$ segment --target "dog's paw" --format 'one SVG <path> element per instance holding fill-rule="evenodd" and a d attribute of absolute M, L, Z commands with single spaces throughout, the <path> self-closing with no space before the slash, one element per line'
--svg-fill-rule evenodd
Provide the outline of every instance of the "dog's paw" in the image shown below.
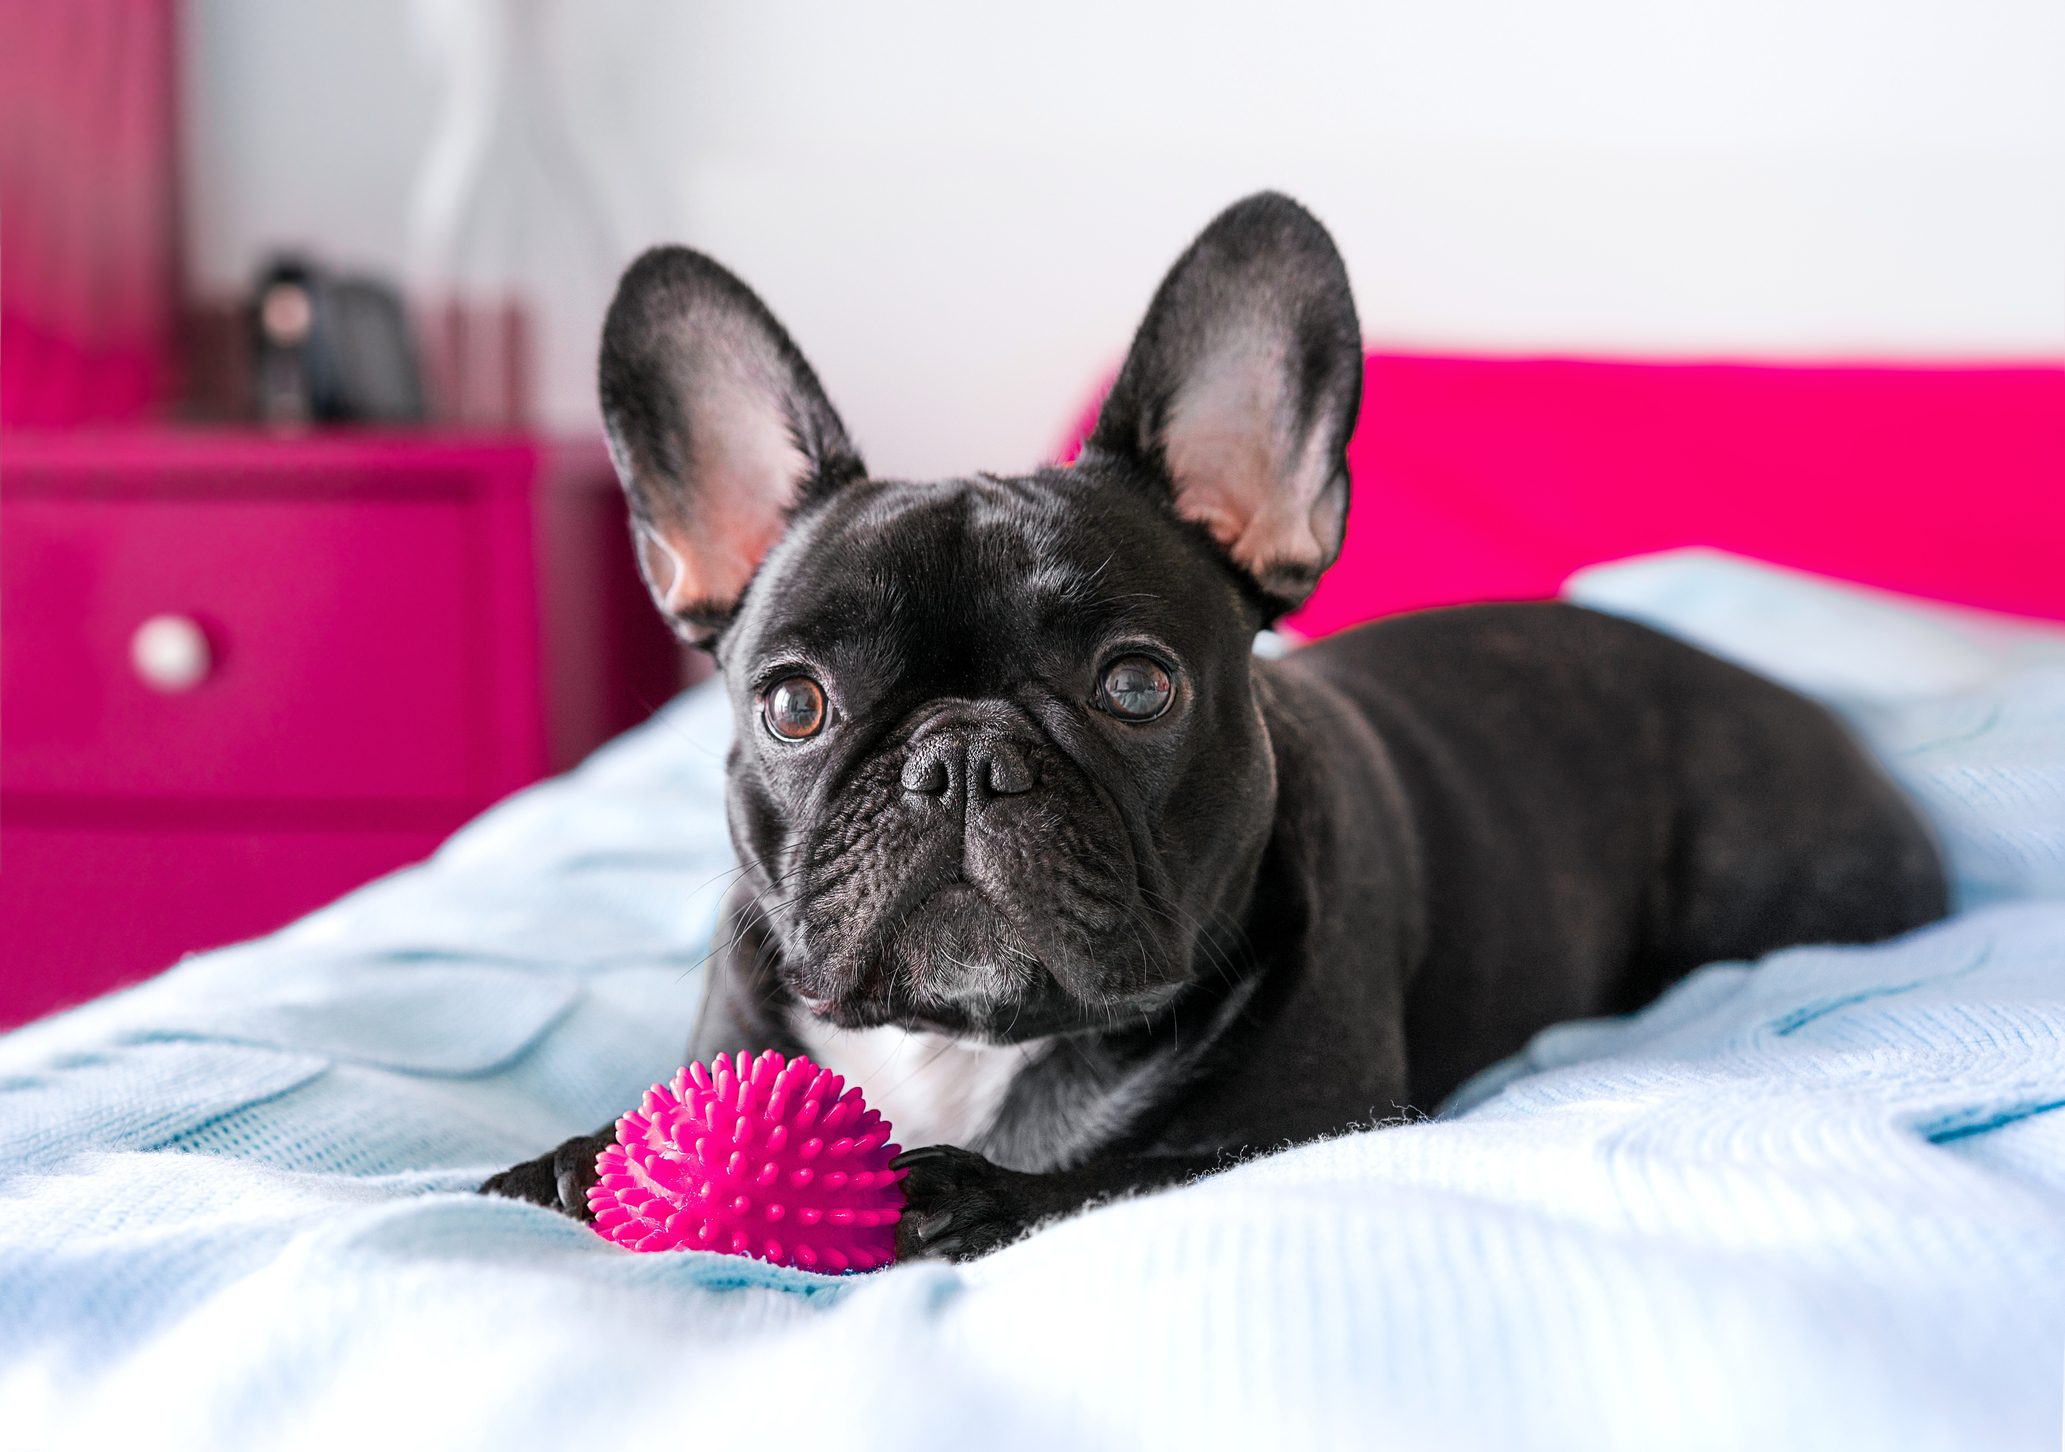
<path fill-rule="evenodd" d="M 899 1154 L 891 1166 L 909 1171 L 903 1185 L 907 1201 L 897 1226 L 898 1259 L 940 1258 L 958 1261 L 972 1259 L 1014 1241 L 1045 1216 L 1039 1192 L 1042 1177 L 999 1168 L 978 1153 L 940 1144 Z"/>
<path fill-rule="evenodd" d="M 548 1154 L 496 1174 L 479 1186 L 479 1193 L 515 1199 L 555 1209 L 584 1223 L 592 1219 L 586 1192 L 597 1180 L 595 1161 L 600 1150 L 614 1139 L 613 1132 L 567 1140 Z"/>

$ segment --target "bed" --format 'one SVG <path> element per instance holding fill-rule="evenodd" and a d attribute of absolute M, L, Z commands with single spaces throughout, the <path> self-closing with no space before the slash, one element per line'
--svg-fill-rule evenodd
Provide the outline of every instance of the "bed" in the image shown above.
<path fill-rule="evenodd" d="M 2054 1447 L 2065 1384 L 2065 629 L 1901 601 L 1705 552 L 1681 552 L 1579 573 L 1568 593 L 1700 641 L 1836 703 L 1930 811 L 1953 862 L 1961 911 L 1947 923 L 1875 949 L 1795 949 L 1758 964 L 1712 964 L 1632 1019 L 1561 1026 L 1465 1088 L 1441 1116 L 1279 1152 L 1178 1190 L 1099 1209 L 962 1268 L 920 1263 L 861 1278 L 825 1278 L 704 1254 L 631 1255 L 551 1212 L 468 1193 L 487 1172 L 608 1119 L 678 1061 L 730 856 L 719 808 L 727 715 L 708 687 L 691 691 L 568 776 L 523 793 L 476 821 L 426 864 L 378 882 L 268 939 L 196 958 L 150 982 L 0 1038 L 0 1445 L 213 1447 L 678 1445 L 684 1438 L 779 1436 L 787 1446 L 1628 1447 Z"/>

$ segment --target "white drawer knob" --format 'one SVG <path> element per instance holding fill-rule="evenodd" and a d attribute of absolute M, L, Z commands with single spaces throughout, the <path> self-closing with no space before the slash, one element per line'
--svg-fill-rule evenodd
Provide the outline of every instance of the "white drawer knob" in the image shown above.
<path fill-rule="evenodd" d="M 139 678 L 151 688 L 168 694 L 193 690 L 207 678 L 213 666 L 212 652 L 206 635 L 200 625 L 189 617 L 173 614 L 151 616 L 136 629 L 130 644 L 131 665 Z"/>

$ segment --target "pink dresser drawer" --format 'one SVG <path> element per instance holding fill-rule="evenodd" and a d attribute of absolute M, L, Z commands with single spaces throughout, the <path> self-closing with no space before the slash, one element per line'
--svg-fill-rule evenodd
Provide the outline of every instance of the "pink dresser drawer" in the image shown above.
<path fill-rule="evenodd" d="M 479 530 L 455 492 L 375 499 L 263 492 L 223 497 L 65 497 L 17 491 L 11 479 L 0 530 L 0 699 L 0 787 L 9 793 L 141 799 L 447 800 L 482 788 L 468 749 L 478 730 L 473 613 L 483 607 Z"/>
<path fill-rule="evenodd" d="M 679 653 L 636 581 L 621 494 L 601 448 L 520 437 L 347 431 L 289 436 L 149 428 L 63 435 L 10 431 L 0 451 L 0 1027 L 161 969 L 183 954 L 272 930 L 373 876 L 418 858 L 490 802 L 572 762 L 661 703 L 679 683 Z"/>
<path fill-rule="evenodd" d="M 23 1021 L 152 974 L 184 955 L 266 933 L 381 874 L 429 855 L 442 838 L 437 830 L 333 831 L 285 827 L 156 827 L 28 821 L 13 813 L 0 823 L 0 1027 Z"/>

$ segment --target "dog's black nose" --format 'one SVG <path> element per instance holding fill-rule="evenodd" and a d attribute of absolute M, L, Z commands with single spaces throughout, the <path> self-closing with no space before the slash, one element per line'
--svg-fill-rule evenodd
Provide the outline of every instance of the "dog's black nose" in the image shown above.
<path fill-rule="evenodd" d="M 940 733 L 915 743 L 905 757 L 901 771 L 901 786 L 911 794 L 945 797 L 958 795 L 963 789 L 990 796 L 1012 796 L 1030 791 L 1035 783 L 1034 771 L 1022 746 L 1006 738 L 985 736 L 970 740 L 957 733 Z"/>

